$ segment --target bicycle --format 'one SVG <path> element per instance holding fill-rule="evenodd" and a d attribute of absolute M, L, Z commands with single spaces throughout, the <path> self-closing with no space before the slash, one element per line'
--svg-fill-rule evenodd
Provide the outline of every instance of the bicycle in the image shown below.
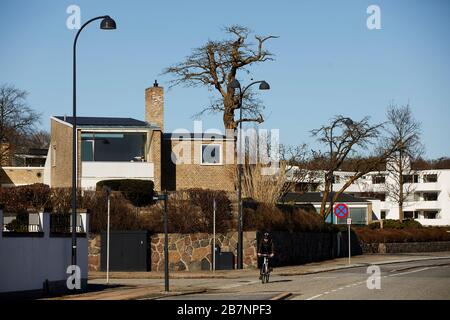
<path fill-rule="evenodd" d="M 261 280 L 263 284 L 269 282 L 270 275 L 269 262 L 269 257 L 272 255 L 268 254 L 260 254 L 261 257 L 263 257 L 263 263 L 261 267 Z"/>

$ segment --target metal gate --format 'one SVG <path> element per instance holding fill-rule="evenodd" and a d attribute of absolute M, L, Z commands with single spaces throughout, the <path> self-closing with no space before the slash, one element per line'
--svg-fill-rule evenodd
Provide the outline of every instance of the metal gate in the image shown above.
<path fill-rule="evenodd" d="M 149 240 L 149 235 L 147 231 L 110 231 L 109 270 L 112 271 L 150 271 L 149 255 L 150 251 Z M 106 232 L 101 232 L 101 270 L 106 272 L 107 244 L 107 237 Z"/>

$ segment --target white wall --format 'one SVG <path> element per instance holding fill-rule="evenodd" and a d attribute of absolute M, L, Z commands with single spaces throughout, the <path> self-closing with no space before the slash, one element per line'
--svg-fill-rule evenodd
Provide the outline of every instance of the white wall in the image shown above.
<path fill-rule="evenodd" d="M 39 290 L 43 288 L 43 284 L 47 278 L 50 281 L 66 281 L 68 276 L 66 273 L 67 268 L 71 263 L 71 237 L 50 237 L 50 214 L 46 213 L 40 214 L 42 229 L 44 233 L 44 237 L 33 237 L 29 236 L 19 237 L 4 237 L 2 232 L 3 228 L 3 213 L 0 209 L 0 293 L 33 290 Z M 83 238 L 77 237 L 77 263 L 81 270 L 81 279 L 87 279 L 88 263 L 88 250 L 87 237 Z M 85 231 L 88 232 L 88 218 L 86 214 L 81 214 Z"/>
<path fill-rule="evenodd" d="M 145 162 L 113 162 L 107 161 L 103 162 L 91 161 L 84 161 L 81 165 L 81 187 L 85 189 L 95 189 L 97 182 L 102 180 L 115 179 L 128 179 L 126 178 L 134 179 L 153 180 L 154 176 L 154 167 L 153 163 Z"/>

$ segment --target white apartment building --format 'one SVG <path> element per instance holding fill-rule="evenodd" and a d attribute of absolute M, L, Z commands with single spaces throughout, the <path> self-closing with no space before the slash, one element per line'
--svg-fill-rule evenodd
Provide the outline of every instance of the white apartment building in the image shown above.
<path fill-rule="evenodd" d="M 405 218 L 415 219 L 423 225 L 432 226 L 446 226 L 450 225 L 450 169 L 438 169 L 434 170 L 415 170 L 413 174 L 404 175 L 405 184 L 404 189 L 409 191 L 405 202 L 403 208 Z M 388 185 L 395 183 L 391 173 L 383 172 L 371 172 L 362 177 L 348 187 L 344 192 L 357 197 L 362 198 L 366 198 L 373 203 L 372 209 L 375 216 L 379 219 L 399 219 L 399 213 L 398 205 L 393 198 L 389 191 Z M 352 172 L 336 171 L 334 175 L 333 191 L 338 191 L 352 174 Z M 322 183 L 318 183 L 318 191 L 323 187 Z"/>

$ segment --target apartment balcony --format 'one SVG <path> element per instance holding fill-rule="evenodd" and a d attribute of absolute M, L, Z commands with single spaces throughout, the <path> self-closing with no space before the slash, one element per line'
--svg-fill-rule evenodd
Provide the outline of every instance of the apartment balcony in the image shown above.
<path fill-rule="evenodd" d="M 81 165 L 81 187 L 87 189 L 94 189 L 98 181 L 114 179 L 131 179 L 154 180 L 154 164 L 150 162 L 125 162 L 103 161 L 83 161 Z"/>
<path fill-rule="evenodd" d="M 417 183 L 413 185 L 414 189 L 416 192 L 421 191 L 440 191 L 441 189 L 441 188 L 440 184 L 436 182 L 431 182 L 433 183 Z"/>
<path fill-rule="evenodd" d="M 439 201 L 416 201 L 412 202 L 409 202 L 404 206 L 407 207 L 409 211 L 413 210 L 437 210 L 441 209 L 441 205 Z"/>

